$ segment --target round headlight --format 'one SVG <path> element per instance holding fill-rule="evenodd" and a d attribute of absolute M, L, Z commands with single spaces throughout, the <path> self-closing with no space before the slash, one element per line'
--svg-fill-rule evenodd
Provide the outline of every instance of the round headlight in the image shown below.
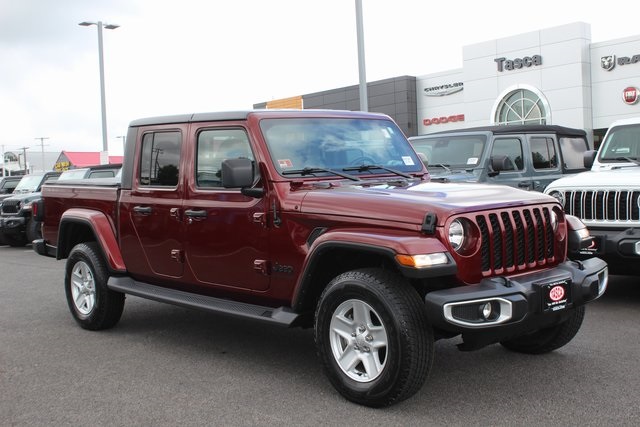
<path fill-rule="evenodd" d="M 465 232 L 463 224 L 457 219 L 450 223 L 448 235 L 449 242 L 453 249 L 457 251 L 459 249 L 463 246 L 465 238 Z"/>
<path fill-rule="evenodd" d="M 565 199 L 564 200 L 564 195 L 562 192 L 558 191 L 552 191 L 548 194 L 553 197 L 564 207 Z"/>

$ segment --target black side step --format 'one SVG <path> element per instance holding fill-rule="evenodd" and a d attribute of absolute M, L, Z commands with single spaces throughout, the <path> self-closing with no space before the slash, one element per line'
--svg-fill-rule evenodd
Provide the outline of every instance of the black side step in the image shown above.
<path fill-rule="evenodd" d="M 272 308 L 195 294 L 157 286 L 136 281 L 129 277 L 110 277 L 107 284 L 109 289 L 148 299 L 189 308 L 199 309 L 211 312 L 220 313 L 258 320 L 284 326 L 293 326 L 299 315 L 286 307 Z"/>

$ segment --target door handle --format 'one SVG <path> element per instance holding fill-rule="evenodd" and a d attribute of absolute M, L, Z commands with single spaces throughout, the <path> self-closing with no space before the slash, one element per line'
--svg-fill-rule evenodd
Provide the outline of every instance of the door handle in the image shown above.
<path fill-rule="evenodd" d="M 140 214 L 145 215 L 150 215 L 152 212 L 152 207 L 148 206 L 135 206 L 134 208 L 133 206 L 133 211 Z"/>
<path fill-rule="evenodd" d="M 187 219 L 188 223 L 192 223 L 194 220 L 197 221 L 205 219 L 207 216 L 207 211 L 205 210 L 193 210 L 189 209 L 184 211 L 184 214 Z"/>
<path fill-rule="evenodd" d="M 518 182 L 518 187 L 523 189 L 530 190 L 532 186 L 532 183 L 529 181 L 523 181 L 519 183 Z"/>

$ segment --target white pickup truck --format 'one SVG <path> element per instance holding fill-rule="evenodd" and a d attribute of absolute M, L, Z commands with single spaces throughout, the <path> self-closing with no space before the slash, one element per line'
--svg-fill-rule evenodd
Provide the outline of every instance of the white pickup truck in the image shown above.
<path fill-rule="evenodd" d="M 640 117 L 615 121 L 609 129 L 598 152 L 592 151 L 585 153 L 584 160 L 585 167 L 591 167 L 590 171 L 556 180 L 545 189 L 545 193 L 554 196 L 564 207 L 566 213 L 580 218 L 587 226 L 591 235 L 595 237 L 594 244 L 590 251 L 585 251 L 586 256 L 594 254 L 608 262 L 610 271 L 615 274 L 629 274 L 640 275 L 640 216 Z"/>

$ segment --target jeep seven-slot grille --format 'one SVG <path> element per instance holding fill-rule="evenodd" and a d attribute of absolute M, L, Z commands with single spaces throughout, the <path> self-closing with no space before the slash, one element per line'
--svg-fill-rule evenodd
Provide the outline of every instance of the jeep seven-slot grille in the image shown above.
<path fill-rule="evenodd" d="M 640 209 L 639 205 L 640 191 L 636 190 L 601 190 L 599 191 L 564 191 L 564 198 L 565 201 L 564 208 L 567 213 L 578 217 L 586 221 L 640 221 Z"/>
<path fill-rule="evenodd" d="M 545 264 L 554 260 L 554 234 L 550 209 L 546 207 L 538 207 L 514 210 L 476 215 L 475 220 L 480 231 L 481 246 L 480 251 L 482 271 L 484 275 L 498 273 L 505 269 L 516 270 L 521 270 Z"/>
<path fill-rule="evenodd" d="M 19 204 L 20 202 L 16 200 L 5 200 L 2 202 L 2 206 L 1 213 L 6 214 L 14 214 L 18 212 L 19 208 Z"/>

